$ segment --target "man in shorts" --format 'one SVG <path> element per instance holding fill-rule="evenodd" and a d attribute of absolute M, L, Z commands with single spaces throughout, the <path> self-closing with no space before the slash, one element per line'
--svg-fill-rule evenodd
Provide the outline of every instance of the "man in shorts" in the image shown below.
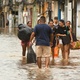
<path fill-rule="evenodd" d="M 33 44 L 32 43 L 33 38 L 35 37 L 36 41 L 36 49 L 37 63 L 39 68 L 43 67 L 42 66 L 42 63 L 41 58 L 44 57 L 45 57 L 45 67 L 48 68 L 49 66 L 50 59 L 51 53 L 51 49 L 50 45 L 52 45 L 53 39 L 53 33 L 51 28 L 46 24 L 45 25 L 45 21 L 46 21 L 44 16 L 41 16 L 40 20 L 40 24 L 36 25 L 32 34 L 30 38 L 30 44 L 29 45 Z"/>

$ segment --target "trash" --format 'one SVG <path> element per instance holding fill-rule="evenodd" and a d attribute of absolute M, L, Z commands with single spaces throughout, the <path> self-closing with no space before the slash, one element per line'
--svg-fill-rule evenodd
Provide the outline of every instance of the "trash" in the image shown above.
<path fill-rule="evenodd" d="M 32 47 L 32 46 L 28 49 L 27 56 L 27 63 L 36 63 L 36 55 Z"/>

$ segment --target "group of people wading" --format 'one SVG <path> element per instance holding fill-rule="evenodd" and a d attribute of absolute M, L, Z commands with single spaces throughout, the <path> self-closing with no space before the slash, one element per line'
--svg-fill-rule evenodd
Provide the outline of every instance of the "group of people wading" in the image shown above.
<path fill-rule="evenodd" d="M 50 59 L 51 55 L 54 61 L 54 57 L 55 51 L 58 55 L 59 53 L 59 48 L 61 48 L 62 57 L 62 61 L 65 63 L 66 62 L 68 62 L 70 53 L 70 43 L 74 41 L 72 35 L 72 29 L 70 25 L 71 25 L 70 21 L 67 21 L 66 24 L 64 20 L 59 20 L 58 22 L 58 17 L 54 17 L 54 21 L 52 18 L 48 23 L 49 24 L 46 24 L 46 20 L 44 16 L 41 16 L 37 23 L 37 24 L 34 28 L 32 33 L 30 37 L 30 40 L 28 41 L 21 41 L 22 47 L 22 55 L 24 59 L 25 57 L 26 51 L 26 47 L 29 48 L 33 43 L 34 41 L 36 45 L 35 46 L 35 51 L 37 59 L 37 64 L 39 68 L 42 68 L 42 57 L 46 58 L 45 59 L 45 68 L 48 68 L 50 63 Z M 31 26 L 31 21 L 30 20 L 27 24 L 31 29 L 32 24 Z M 34 39 L 35 41 L 32 40 Z"/>

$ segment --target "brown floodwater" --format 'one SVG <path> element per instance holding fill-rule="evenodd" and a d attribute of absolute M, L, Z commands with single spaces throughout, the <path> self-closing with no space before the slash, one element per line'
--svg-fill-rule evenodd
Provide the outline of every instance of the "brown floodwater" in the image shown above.
<path fill-rule="evenodd" d="M 71 50 L 71 52 L 69 62 L 67 65 L 64 65 L 61 60 L 61 54 L 59 54 L 59 58 L 55 59 L 55 62 L 52 64 L 51 64 L 49 69 L 45 69 L 44 67 L 44 63 L 43 61 L 43 65 L 42 69 L 38 69 L 37 64 L 23 64 L 22 61 L 22 57 L 21 52 L 22 52 L 21 48 L 21 44 L 19 39 L 18 39 L 16 35 L 15 35 L 17 31 L 17 30 L 10 34 L 10 33 L 5 32 L 4 30 L 4 33 L 2 29 L 0 32 L 0 80 L 80 80 L 80 50 Z M 36 47 L 34 46 L 33 46 L 34 48 Z M 15 32 L 15 34 L 13 33 Z"/>

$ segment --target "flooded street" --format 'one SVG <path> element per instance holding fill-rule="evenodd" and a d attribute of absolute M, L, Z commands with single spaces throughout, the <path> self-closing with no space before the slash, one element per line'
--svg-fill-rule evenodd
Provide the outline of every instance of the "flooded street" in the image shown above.
<path fill-rule="evenodd" d="M 57 64 L 51 65 L 50 64 L 50 68 L 48 70 L 44 69 L 44 67 L 43 65 L 43 69 L 40 70 L 38 69 L 36 64 L 28 64 L 22 65 L 21 60 L 22 62 L 21 58 L 22 60 L 21 53 L 21 47 L 20 40 L 14 35 L 5 35 L 1 34 L 0 37 L 0 80 L 80 80 L 80 50 L 71 50 L 70 58 L 69 60 L 69 64 L 65 66 L 61 64 L 61 60 L 61 56 L 60 59 L 59 57 L 60 61 L 57 62 Z"/>

